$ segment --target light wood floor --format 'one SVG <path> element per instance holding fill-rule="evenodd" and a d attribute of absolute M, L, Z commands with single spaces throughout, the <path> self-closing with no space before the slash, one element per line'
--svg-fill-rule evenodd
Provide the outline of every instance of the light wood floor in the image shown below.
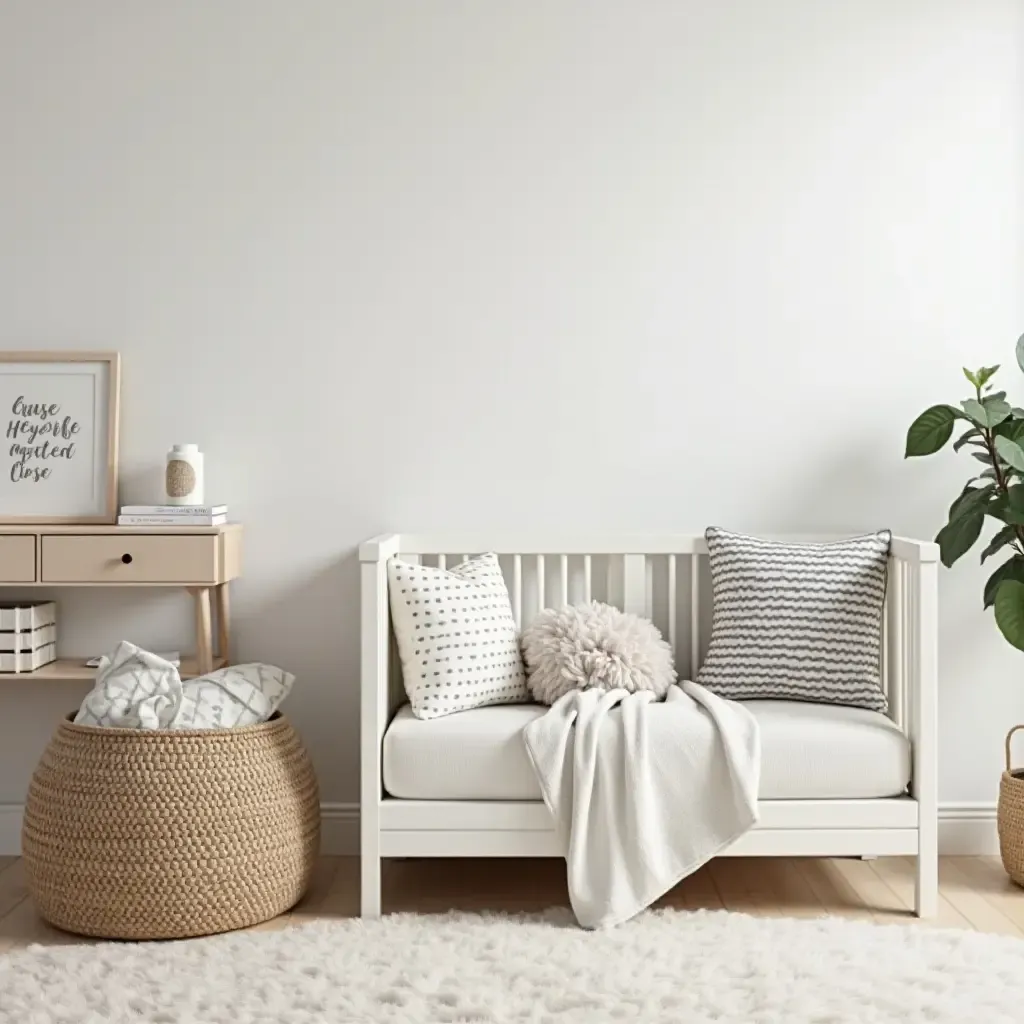
<path fill-rule="evenodd" d="M 1024 891 L 1010 883 L 996 857 L 943 857 L 940 863 L 940 912 L 935 922 L 919 922 L 911 913 L 913 894 L 913 861 L 905 858 L 855 859 L 719 858 L 678 886 L 657 904 L 685 909 L 709 908 L 794 917 L 832 915 L 921 926 L 930 924 L 1024 937 Z M 554 859 L 449 859 L 385 861 L 384 911 L 442 912 L 450 909 L 532 911 L 567 904 L 564 861 Z M 46 925 L 38 916 L 26 892 L 21 861 L 0 857 L 0 953 L 34 943 L 55 944 L 87 942 Z M 358 912 L 358 859 L 353 857 L 322 857 L 309 894 L 293 911 L 256 929 L 274 929 L 318 918 L 355 916 Z"/>

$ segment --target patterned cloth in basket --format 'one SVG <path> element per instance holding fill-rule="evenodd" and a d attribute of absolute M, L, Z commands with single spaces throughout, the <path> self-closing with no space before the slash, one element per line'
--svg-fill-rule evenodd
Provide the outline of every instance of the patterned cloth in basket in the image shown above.
<path fill-rule="evenodd" d="M 269 720 L 293 687 L 294 675 L 274 666 L 256 663 L 229 667 L 183 682 L 176 667 L 169 662 L 128 642 L 121 642 L 113 652 L 101 660 L 93 690 L 86 697 L 74 719 L 75 724 L 137 729 L 219 729 L 253 725 Z"/>

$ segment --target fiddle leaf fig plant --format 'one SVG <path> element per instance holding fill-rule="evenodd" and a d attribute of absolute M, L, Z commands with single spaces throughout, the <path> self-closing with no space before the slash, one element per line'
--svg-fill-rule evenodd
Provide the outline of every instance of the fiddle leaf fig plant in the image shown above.
<path fill-rule="evenodd" d="M 998 628 L 1010 644 L 1024 651 L 1024 408 L 1009 404 L 1005 391 L 996 391 L 992 381 L 1000 367 L 996 365 L 963 371 L 975 394 L 961 402 L 959 408 L 946 404 L 932 406 L 915 419 L 907 433 L 905 458 L 933 455 L 947 444 L 959 426 L 961 432 L 952 445 L 955 452 L 966 450 L 980 466 L 948 509 L 947 521 L 936 536 L 942 563 L 949 568 L 976 544 L 989 517 L 1001 524 L 981 552 L 981 563 L 996 555 L 1008 556 L 991 574 L 983 590 L 984 608 L 992 607 Z M 1024 372 L 1024 334 L 1016 344 L 1016 360 Z"/>

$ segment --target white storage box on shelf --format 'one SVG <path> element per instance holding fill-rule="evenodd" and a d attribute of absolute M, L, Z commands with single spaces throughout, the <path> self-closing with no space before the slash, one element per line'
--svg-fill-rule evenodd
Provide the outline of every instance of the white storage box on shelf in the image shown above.
<path fill-rule="evenodd" d="M 18 674 L 31 672 L 56 660 L 56 604 L 52 602 L 32 602 L 18 605 L 0 605 L 0 673 Z"/>
<path fill-rule="evenodd" d="M 381 914 L 381 859 L 392 857 L 558 856 L 563 851 L 522 746 L 522 727 L 546 709 L 531 704 L 482 707 L 434 720 L 416 720 L 409 711 L 391 629 L 387 561 L 392 556 L 442 567 L 473 552 L 494 551 L 500 556 L 517 626 L 528 623 L 541 608 L 596 599 L 651 618 L 673 646 L 680 677 L 696 679 L 709 639 L 711 596 L 707 546 L 703 536 L 497 536 L 483 533 L 451 536 L 388 535 L 361 544 L 362 580 L 361 820 L 362 916 Z M 937 605 L 938 547 L 933 543 L 898 537 L 892 540 L 883 626 L 881 681 L 889 702 L 887 714 L 855 708 L 776 701 L 749 702 L 762 730 L 762 763 L 758 825 L 727 850 L 730 855 L 837 856 L 916 856 L 915 912 L 926 918 L 937 911 Z"/>

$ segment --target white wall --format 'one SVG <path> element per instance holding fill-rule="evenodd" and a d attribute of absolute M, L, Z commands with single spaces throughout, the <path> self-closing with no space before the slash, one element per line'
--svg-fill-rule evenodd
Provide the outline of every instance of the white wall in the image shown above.
<path fill-rule="evenodd" d="M 695 531 L 710 523 L 751 530 L 844 530 L 883 526 L 931 537 L 969 465 L 951 456 L 904 464 L 905 426 L 927 404 L 966 396 L 959 365 L 1011 360 L 1024 318 L 1024 4 L 1010 0 L 773 0 L 515 3 L 305 0 L 1 0 L 0 5 L 0 343 L 5 347 L 112 347 L 123 352 L 123 499 L 146 500 L 167 445 L 195 440 L 206 450 L 210 491 L 248 525 L 245 577 L 235 588 L 240 655 L 285 664 L 302 679 L 288 708 L 312 746 L 327 801 L 357 798 L 356 542 L 379 530 L 519 525 Z M 983 572 L 966 563 L 942 578 L 942 802 L 993 802 L 1005 729 L 1024 717 L 1024 656 L 1007 649 L 979 605 Z M 89 650 L 125 637 L 153 645 L 187 643 L 190 618 L 183 598 L 80 592 L 63 602 L 65 650 Z M 56 716 L 77 704 L 82 688 L 25 682 L 0 684 L 0 802 L 17 803 Z M 1024 377 L 1010 364 L 1004 380 L 1024 400 Z"/>

